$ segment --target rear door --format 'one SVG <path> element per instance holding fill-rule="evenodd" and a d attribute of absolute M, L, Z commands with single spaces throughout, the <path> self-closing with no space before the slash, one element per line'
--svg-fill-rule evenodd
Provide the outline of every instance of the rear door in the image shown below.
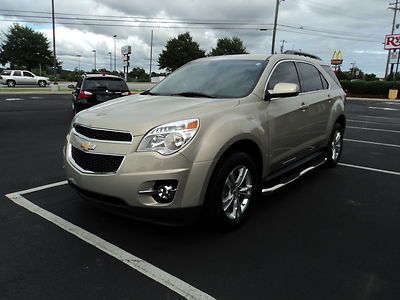
<path fill-rule="evenodd" d="M 305 97 L 300 94 L 299 96 L 282 98 L 276 98 L 269 101 L 267 111 L 267 123 L 270 152 L 271 170 L 273 171 L 287 166 L 304 156 L 307 152 L 307 146 L 309 142 L 309 136 L 306 129 L 308 125 L 307 114 L 304 109 L 305 103 Z M 296 67 L 294 61 L 284 61 L 278 63 L 272 72 L 267 84 L 267 89 L 272 90 L 277 83 L 296 83 L 300 88 L 300 83 Z"/>
<path fill-rule="evenodd" d="M 302 94 L 305 98 L 306 112 L 308 123 L 306 128 L 307 138 L 310 141 L 308 147 L 309 151 L 313 151 L 323 146 L 322 144 L 326 139 L 326 130 L 332 105 L 332 101 L 328 82 L 317 68 L 313 64 L 306 62 L 296 62 L 297 67 L 299 72 L 302 89 Z"/>

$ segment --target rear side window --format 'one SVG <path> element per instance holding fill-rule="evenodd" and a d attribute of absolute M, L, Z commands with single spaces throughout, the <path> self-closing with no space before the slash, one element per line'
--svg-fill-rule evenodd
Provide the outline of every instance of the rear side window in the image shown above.
<path fill-rule="evenodd" d="M 99 78 L 87 78 L 85 79 L 83 89 L 86 90 L 102 90 L 121 91 L 128 91 L 128 89 L 127 85 L 124 80 L 116 78 L 97 77 Z"/>
<path fill-rule="evenodd" d="M 21 71 L 14 71 L 13 77 L 14 76 L 21 76 Z"/>
<path fill-rule="evenodd" d="M 296 84 L 300 87 L 298 75 L 294 62 L 282 62 L 277 66 L 273 72 L 272 76 L 270 78 L 268 83 L 267 90 L 273 90 L 276 84 L 279 83 L 292 83 Z"/>
<path fill-rule="evenodd" d="M 320 74 L 318 70 L 312 65 L 307 63 L 297 63 L 298 68 L 302 84 L 302 92 L 309 92 L 314 91 L 321 90 L 324 88 L 323 87 Z"/>
<path fill-rule="evenodd" d="M 8 76 L 11 75 L 11 71 L 9 70 L 3 70 L 1 74 L 2 75 Z"/>
<path fill-rule="evenodd" d="M 322 66 L 322 67 L 334 81 L 337 85 L 339 87 L 341 87 L 341 85 L 336 75 L 333 71 L 330 66 Z"/>

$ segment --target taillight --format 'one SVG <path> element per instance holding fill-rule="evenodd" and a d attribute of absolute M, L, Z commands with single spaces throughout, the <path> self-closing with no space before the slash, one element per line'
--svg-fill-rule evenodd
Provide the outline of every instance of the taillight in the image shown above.
<path fill-rule="evenodd" d="M 80 99 L 90 99 L 93 95 L 93 93 L 86 91 L 80 91 L 79 98 Z"/>

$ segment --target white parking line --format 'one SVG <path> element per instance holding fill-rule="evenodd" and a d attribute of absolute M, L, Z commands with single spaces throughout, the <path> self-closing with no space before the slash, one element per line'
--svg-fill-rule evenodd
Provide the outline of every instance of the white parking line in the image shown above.
<path fill-rule="evenodd" d="M 367 121 L 361 120 L 348 119 L 346 120 L 347 122 L 362 123 L 373 124 L 388 125 L 394 125 L 392 124 L 380 122 Z M 347 129 L 350 126 L 346 126 Z"/>
<path fill-rule="evenodd" d="M 400 172 L 391 171 L 379 169 L 367 167 L 354 165 L 350 164 L 342 163 L 338 163 L 338 165 L 346 167 L 354 168 L 359 169 L 376 172 L 383 173 L 387 174 L 400 176 Z"/>
<path fill-rule="evenodd" d="M 34 204 L 21 195 L 63 185 L 67 182 L 64 181 L 43 186 L 15 193 L 5 195 L 16 204 L 34 213 L 47 220 L 95 247 L 113 257 L 132 268 L 166 287 L 187 299 L 216 299 L 205 293 L 174 276 L 136 256 L 135 256 L 124 250 L 89 232 Z"/>
<path fill-rule="evenodd" d="M 359 143 L 371 144 L 376 145 L 391 147 L 400 148 L 400 145 L 390 144 L 374 142 L 360 140 L 350 139 L 342 139 L 345 141 Z"/>
<path fill-rule="evenodd" d="M 24 99 L 20 98 L 7 98 L 4 100 L 9 101 L 20 101 Z"/>
<path fill-rule="evenodd" d="M 400 131 L 396 130 L 377 129 L 377 128 L 360 127 L 348 126 L 346 126 L 346 128 L 355 129 L 363 130 L 376 131 L 384 132 L 395 133 L 400 133 Z"/>
<path fill-rule="evenodd" d="M 400 109 L 389 108 L 383 107 L 369 107 L 369 109 L 383 110 L 388 111 L 400 111 Z"/>

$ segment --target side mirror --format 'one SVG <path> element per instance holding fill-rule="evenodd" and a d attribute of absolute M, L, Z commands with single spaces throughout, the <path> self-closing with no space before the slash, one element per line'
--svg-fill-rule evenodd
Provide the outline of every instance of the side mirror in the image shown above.
<path fill-rule="evenodd" d="M 71 89 L 75 89 L 75 86 L 73 85 L 68 85 L 68 88 Z"/>
<path fill-rule="evenodd" d="M 266 90 L 265 95 L 265 100 L 270 100 L 274 98 L 280 98 L 293 97 L 299 95 L 300 90 L 298 85 L 293 83 L 278 83 L 273 87 L 275 88 L 271 91 Z"/>

